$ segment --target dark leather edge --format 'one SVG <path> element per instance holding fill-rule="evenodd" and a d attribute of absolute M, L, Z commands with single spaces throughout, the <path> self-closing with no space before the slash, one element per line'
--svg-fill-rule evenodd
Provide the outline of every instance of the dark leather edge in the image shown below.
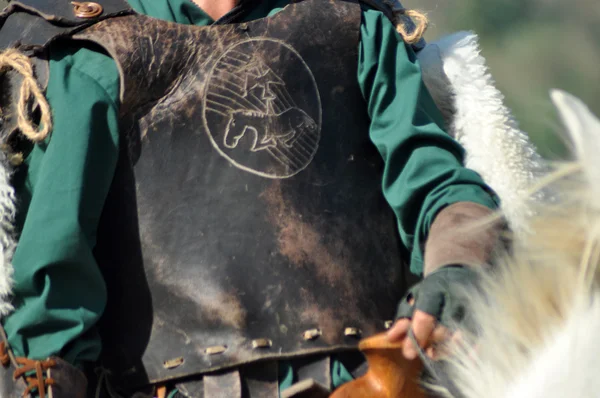
<path fill-rule="evenodd" d="M 18 2 L 12 2 L 0 15 L 0 51 L 13 47 L 21 48 L 25 51 L 36 53 L 44 50 L 49 44 L 62 37 L 73 35 L 77 32 L 106 19 L 136 13 L 130 7 L 114 10 L 114 12 L 106 13 L 96 18 L 81 20 L 68 19 L 47 13 Z"/>
<path fill-rule="evenodd" d="M 340 346 L 323 347 L 312 349 L 306 349 L 299 352 L 283 355 L 276 353 L 259 358 L 261 361 L 276 360 L 292 360 L 304 358 L 309 358 L 316 355 L 334 355 L 338 353 L 351 352 L 358 352 L 358 346 L 344 345 L 338 345 Z M 229 366 L 225 367 L 221 366 L 216 366 L 208 368 L 201 372 L 186 373 L 174 374 L 169 377 L 157 379 L 150 379 L 147 384 L 157 384 L 181 380 L 187 378 L 200 376 L 216 372 L 223 372 L 229 369 L 241 367 L 256 362 L 256 359 L 245 361 L 236 361 Z M 143 387 L 135 382 L 131 386 L 138 387 Z"/>
<path fill-rule="evenodd" d="M 20 9 L 37 15 L 51 22 L 71 26 L 76 26 L 98 21 L 108 17 L 132 10 L 126 0 L 96 0 L 103 8 L 104 12 L 99 17 L 87 19 L 76 17 L 73 11 L 73 6 L 70 1 L 61 1 L 55 5 L 56 1 L 40 0 L 22 0 L 16 1 L 12 0 L 2 14 L 0 14 L 0 19 L 6 14 L 10 14 Z"/>

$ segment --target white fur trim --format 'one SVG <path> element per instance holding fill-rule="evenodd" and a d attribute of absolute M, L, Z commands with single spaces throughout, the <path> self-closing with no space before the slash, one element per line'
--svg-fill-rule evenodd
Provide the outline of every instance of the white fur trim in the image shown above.
<path fill-rule="evenodd" d="M 10 177 L 11 169 L 7 158 L 5 154 L 1 152 L 0 157 L 0 318 L 6 315 L 12 311 L 13 307 L 10 301 L 10 297 L 12 292 L 13 278 L 12 256 L 16 247 L 16 241 L 14 231 L 14 225 L 16 212 L 15 197 L 15 193 L 10 181 Z"/>
<path fill-rule="evenodd" d="M 525 232 L 527 228 L 527 220 L 532 211 L 528 203 L 533 182 L 545 171 L 544 163 L 526 134 L 520 130 L 509 110 L 503 103 L 504 97 L 496 87 L 486 65 L 485 59 L 481 56 L 477 36 L 469 32 L 459 32 L 428 45 L 419 55 L 424 81 L 449 125 L 450 134 L 462 144 L 467 153 L 466 166 L 478 172 L 490 187 L 496 191 L 502 201 L 503 212 L 515 232 Z"/>

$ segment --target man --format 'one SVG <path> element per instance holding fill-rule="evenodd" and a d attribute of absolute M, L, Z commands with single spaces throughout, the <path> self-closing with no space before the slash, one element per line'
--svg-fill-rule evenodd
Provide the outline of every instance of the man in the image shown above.
<path fill-rule="evenodd" d="M 349 380 L 361 361 L 353 352 L 359 338 L 386 329 L 409 282 L 407 263 L 415 275 L 426 275 L 413 306 L 389 331 L 390 340 L 404 340 L 404 355 L 412 359 L 418 355 L 407 334 L 410 327 L 421 347 L 448 334 L 436 321 L 445 318 L 440 275 L 459 284 L 466 269 L 486 263 L 495 239 L 493 231 L 474 234 L 460 227 L 488 216 L 498 203 L 478 175 L 462 166 L 463 150 L 443 131 L 439 114 L 422 83 L 413 48 L 404 42 L 389 19 L 393 14 L 351 1 L 266 1 L 108 0 L 97 3 L 11 3 L 0 34 L 2 48 L 16 47 L 29 53 L 52 111 L 52 133 L 33 144 L 18 138 L 24 122 L 8 119 L 2 130 L 12 150 L 25 158 L 13 173 L 18 200 L 19 243 L 13 259 L 15 311 L 4 319 L 7 372 L 0 388 L 3 397 L 52 393 L 54 397 L 86 397 L 86 366 L 98 363 L 100 392 L 112 397 L 137 392 L 190 396 L 277 396 L 278 392 L 323 391 Z M 28 76 L 12 64 L 11 88 Z M 19 101 L 20 91 L 5 100 L 8 106 Z"/>

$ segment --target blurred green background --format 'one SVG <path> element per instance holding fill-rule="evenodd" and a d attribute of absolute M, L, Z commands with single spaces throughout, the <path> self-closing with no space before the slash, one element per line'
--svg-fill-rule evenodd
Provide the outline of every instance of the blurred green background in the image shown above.
<path fill-rule="evenodd" d="M 404 7 L 425 11 L 432 22 L 426 36 L 429 42 L 441 36 L 459 30 L 471 30 L 479 35 L 481 48 L 499 88 L 506 97 L 506 103 L 512 110 L 522 129 L 527 132 L 545 157 L 555 158 L 564 156 L 564 147 L 558 135 L 562 128 L 547 94 L 551 88 L 561 88 L 583 99 L 596 114 L 600 117 L 600 0 L 402 0 Z"/>
<path fill-rule="evenodd" d="M 425 11 L 432 22 L 426 37 L 429 41 L 458 30 L 473 30 L 479 35 L 483 53 L 500 90 L 505 94 L 507 105 L 512 109 L 523 130 L 529 133 L 543 155 L 550 158 L 563 157 L 564 148 L 558 134 L 562 127 L 550 102 L 548 93 L 551 88 L 563 89 L 583 99 L 596 114 L 600 116 L 600 0 L 403 0 L 404 7 Z M 6 5 L 7 0 L 0 0 L 0 6 Z"/>

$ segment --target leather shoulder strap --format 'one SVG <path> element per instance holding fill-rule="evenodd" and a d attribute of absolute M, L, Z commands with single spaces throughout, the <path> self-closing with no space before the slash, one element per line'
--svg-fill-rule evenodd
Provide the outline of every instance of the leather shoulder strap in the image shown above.
<path fill-rule="evenodd" d="M 0 51 L 13 47 L 20 47 L 26 50 L 39 50 L 60 36 L 72 34 L 77 31 L 108 18 L 134 12 L 125 0 L 96 0 L 96 2 L 72 2 L 65 0 L 21 0 L 10 2 L 8 7 L 0 13 Z"/>

